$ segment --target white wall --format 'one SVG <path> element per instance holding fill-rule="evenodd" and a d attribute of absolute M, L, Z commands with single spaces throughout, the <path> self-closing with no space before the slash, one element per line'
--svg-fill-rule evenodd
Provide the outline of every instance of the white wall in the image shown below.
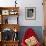
<path fill-rule="evenodd" d="M 25 25 L 28 26 L 43 26 L 43 11 L 42 0 L 23 0 L 25 1 L 21 0 L 21 2 L 20 6 L 21 4 L 20 9 L 20 18 L 19 19 L 20 25 L 25 26 Z M 36 20 L 25 20 L 25 7 L 36 7 Z M 20 19 L 21 19 L 21 20 L 20 21 Z"/>
<path fill-rule="evenodd" d="M 43 11 L 42 0 L 17 0 L 19 8 L 20 8 L 19 11 L 19 16 L 20 14 L 19 19 L 19 24 L 22 26 L 43 26 Z M 36 20 L 26 20 L 25 17 L 25 7 L 36 7 Z M 15 6 L 15 5 L 14 1 L 16 0 L 0 0 L 0 6 L 3 6 L 1 7 L 6 6 L 6 7 L 9 6 Z"/>

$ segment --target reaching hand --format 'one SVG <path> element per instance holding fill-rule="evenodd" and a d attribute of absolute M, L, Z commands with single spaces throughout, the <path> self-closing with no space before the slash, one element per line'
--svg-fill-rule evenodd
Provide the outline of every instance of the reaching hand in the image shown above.
<path fill-rule="evenodd" d="M 25 40 L 25 43 L 28 45 L 26 46 L 31 46 L 36 45 L 38 41 L 37 40 L 34 36 L 31 37 Z"/>

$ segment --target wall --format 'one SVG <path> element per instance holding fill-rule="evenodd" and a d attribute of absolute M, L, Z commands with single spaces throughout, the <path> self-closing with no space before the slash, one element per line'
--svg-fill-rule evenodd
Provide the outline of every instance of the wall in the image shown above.
<path fill-rule="evenodd" d="M 19 22 L 20 26 L 43 26 L 44 22 L 43 24 L 43 11 L 42 0 L 37 0 L 39 1 L 35 0 L 20 0 L 22 1 L 18 0 L 17 0 L 19 8 L 20 8 L 19 11 L 19 16 L 20 14 L 19 18 Z M 25 17 L 25 7 L 36 7 L 36 20 L 26 20 Z M 7 7 L 11 6 L 15 6 L 15 5 L 14 1 L 16 0 L 8 0 L 10 1 L 6 0 L 0 0 L 0 6 L 4 7 L 5 5 L 5 7 L 9 6 Z M 12 18 L 12 17 L 11 16 L 11 18 Z M 9 20 L 10 20 L 10 19 L 9 18 Z"/>
<path fill-rule="evenodd" d="M 42 0 L 37 0 L 39 1 L 35 0 L 30 0 L 32 1 L 28 0 L 24 0 L 26 1 L 21 0 L 20 2 L 21 2 L 20 6 L 21 4 L 20 9 L 20 13 L 19 24 L 23 26 L 43 26 L 43 9 L 42 11 L 43 7 L 42 4 Z M 36 7 L 36 20 L 25 20 L 25 7 Z M 20 21 L 20 19 L 21 19 L 21 20 Z"/>

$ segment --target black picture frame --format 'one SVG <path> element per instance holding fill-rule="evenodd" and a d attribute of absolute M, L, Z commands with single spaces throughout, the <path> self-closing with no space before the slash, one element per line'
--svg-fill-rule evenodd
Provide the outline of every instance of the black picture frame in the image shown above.
<path fill-rule="evenodd" d="M 26 7 L 25 10 L 25 18 L 28 20 L 35 20 L 36 18 L 36 8 L 34 7 Z"/>

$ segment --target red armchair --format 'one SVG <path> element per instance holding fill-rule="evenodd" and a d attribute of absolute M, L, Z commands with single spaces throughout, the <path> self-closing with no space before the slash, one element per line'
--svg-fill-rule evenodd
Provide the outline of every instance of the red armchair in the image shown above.
<path fill-rule="evenodd" d="M 22 38 L 21 46 L 27 46 L 28 43 L 31 44 L 31 42 L 27 42 L 27 41 L 31 41 L 31 40 L 36 38 L 36 40 L 34 40 L 36 44 L 34 44 L 34 46 L 41 46 L 41 44 L 39 43 L 39 41 L 37 40 L 37 36 L 36 34 L 32 28 L 27 29 L 27 31 L 25 33 L 24 37 Z M 33 46 L 33 45 L 28 45 L 28 46 Z M 34 42 L 32 41 L 32 42 Z M 28 39 L 28 40 L 27 39 Z M 30 40 L 29 39 L 30 39 Z M 25 41 L 26 41 L 26 42 Z"/>

